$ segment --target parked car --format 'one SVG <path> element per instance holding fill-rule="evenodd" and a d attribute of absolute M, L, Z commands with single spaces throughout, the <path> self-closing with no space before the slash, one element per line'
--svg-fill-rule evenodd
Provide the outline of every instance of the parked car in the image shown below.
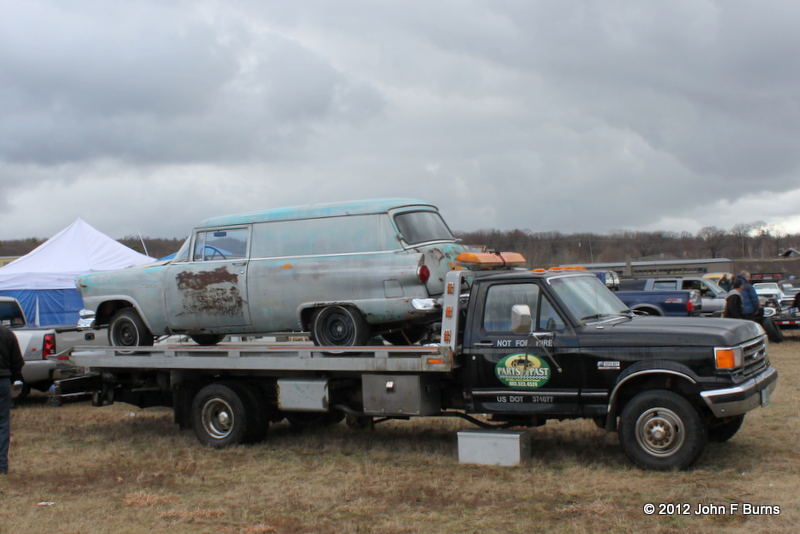
<path fill-rule="evenodd" d="M 57 333 L 54 328 L 32 326 L 28 324 L 27 319 L 20 304 L 15 298 L 0 296 L 0 324 L 10 328 L 17 339 L 25 364 L 22 370 L 22 381 L 14 386 L 14 397 L 19 400 L 27 396 L 31 389 L 47 391 L 56 379 L 72 376 L 76 370 L 65 361 L 53 360 L 48 358 L 57 354 Z"/>
<path fill-rule="evenodd" d="M 154 335 L 187 334 L 200 344 L 216 344 L 227 334 L 308 331 L 318 345 L 361 346 L 379 334 L 390 343 L 407 344 L 423 339 L 431 324 L 441 319 L 440 311 L 431 306 L 430 298 L 443 295 L 445 273 L 453 269 L 455 257 L 468 249 L 457 242 L 435 206 L 418 200 L 387 199 L 269 210 L 209 219 L 195 228 L 174 259 L 123 270 L 87 274 L 77 278 L 76 284 L 87 308 L 95 313 L 95 325 L 109 325 L 109 342 L 116 346 L 152 345 Z"/>
<path fill-rule="evenodd" d="M 776 282 L 758 282 L 753 284 L 753 287 L 758 295 L 762 305 L 781 307 L 782 301 L 788 301 L 790 306 L 792 299 L 787 297 L 783 292 L 780 285 Z"/>

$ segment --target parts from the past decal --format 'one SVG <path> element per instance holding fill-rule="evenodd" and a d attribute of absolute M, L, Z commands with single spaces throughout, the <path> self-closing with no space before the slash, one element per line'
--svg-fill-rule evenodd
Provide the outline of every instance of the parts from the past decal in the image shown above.
<path fill-rule="evenodd" d="M 536 389 L 545 385 L 548 381 L 551 375 L 551 370 L 547 362 L 533 355 L 521 353 L 510 355 L 500 360 L 495 367 L 495 372 L 498 379 L 507 387 L 529 389 Z"/>

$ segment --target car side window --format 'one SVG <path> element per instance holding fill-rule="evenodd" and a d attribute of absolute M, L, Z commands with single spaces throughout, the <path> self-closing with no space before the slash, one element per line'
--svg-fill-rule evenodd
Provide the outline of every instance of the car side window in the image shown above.
<path fill-rule="evenodd" d="M 247 254 L 248 237 L 249 233 L 247 228 L 232 229 L 204 231 L 198 232 L 195 242 L 194 261 L 210 261 L 233 260 L 246 258 Z"/>
<path fill-rule="evenodd" d="M 524 284 L 499 284 L 490 287 L 487 293 L 483 321 L 484 330 L 488 332 L 511 332 L 511 311 L 513 306 L 517 304 L 524 304 L 529 306 L 533 317 L 536 318 L 540 289 L 538 285 L 530 283 Z"/>

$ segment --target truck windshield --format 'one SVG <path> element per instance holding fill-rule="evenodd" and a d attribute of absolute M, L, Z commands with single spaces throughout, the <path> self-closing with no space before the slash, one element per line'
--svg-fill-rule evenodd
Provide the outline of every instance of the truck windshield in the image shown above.
<path fill-rule="evenodd" d="M 628 308 L 624 303 L 595 276 L 567 276 L 548 279 L 554 292 L 577 322 L 581 322 L 625 314 Z"/>
<path fill-rule="evenodd" d="M 415 244 L 433 241 L 454 241 L 453 235 L 438 213 L 433 211 L 416 211 L 397 214 L 394 218 L 396 224 L 405 242 L 409 244 Z"/>

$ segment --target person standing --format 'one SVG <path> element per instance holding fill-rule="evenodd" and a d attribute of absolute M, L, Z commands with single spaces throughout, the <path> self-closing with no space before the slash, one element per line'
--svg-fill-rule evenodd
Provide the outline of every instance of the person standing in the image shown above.
<path fill-rule="evenodd" d="M 749 281 L 750 277 L 750 272 L 743 270 L 735 277 L 734 281 L 739 280 L 743 281 L 743 286 L 741 290 L 741 295 L 743 311 L 743 318 L 753 320 L 757 319 L 760 315 L 761 308 L 757 293 Z"/>
<path fill-rule="evenodd" d="M 743 307 L 741 294 L 743 286 L 743 281 L 740 279 L 736 279 L 733 284 L 733 287 L 726 298 L 726 304 L 723 313 L 723 318 L 734 318 L 739 319 L 743 318 Z"/>
<path fill-rule="evenodd" d="M 0 476 L 8 473 L 8 453 L 10 441 L 10 411 L 12 400 L 13 381 L 22 379 L 21 372 L 24 362 L 17 339 L 13 332 L 7 327 L 0 325 Z"/>

